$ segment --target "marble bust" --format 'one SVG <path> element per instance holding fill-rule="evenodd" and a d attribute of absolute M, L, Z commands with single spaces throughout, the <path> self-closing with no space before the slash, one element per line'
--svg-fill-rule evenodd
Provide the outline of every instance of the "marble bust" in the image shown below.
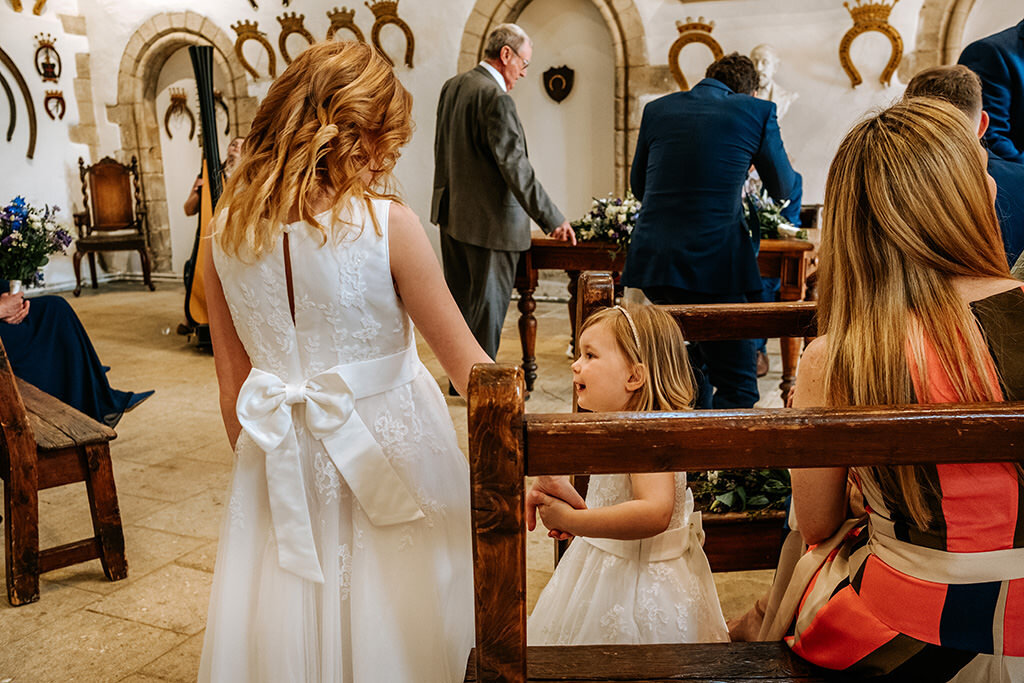
<path fill-rule="evenodd" d="M 762 44 L 755 47 L 751 52 L 750 57 L 754 64 L 759 76 L 759 83 L 756 97 L 773 102 L 777 105 L 777 117 L 779 121 L 783 119 L 792 103 L 799 97 L 798 93 L 785 90 L 775 82 L 774 78 L 780 61 L 777 51 L 772 45 Z"/>

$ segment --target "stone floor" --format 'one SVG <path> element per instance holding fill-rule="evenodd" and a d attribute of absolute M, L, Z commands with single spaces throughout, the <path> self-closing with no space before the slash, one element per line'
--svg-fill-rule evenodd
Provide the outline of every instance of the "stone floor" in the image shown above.
<path fill-rule="evenodd" d="M 98 560 L 43 575 L 40 601 L 16 609 L 0 599 L 0 683 L 83 681 L 141 683 L 196 680 L 219 527 L 233 459 L 221 424 L 212 356 L 198 352 L 173 331 L 182 317 L 183 288 L 165 283 L 152 293 L 135 284 L 109 284 L 71 301 L 89 332 L 101 359 L 112 367 L 109 375 L 113 387 L 128 390 L 156 389 L 156 395 L 123 419 L 112 447 L 115 476 L 125 530 L 129 578 L 114 584 L 105 580 Z M 540 302 L 537 307 L 539 377 L 527 409 L 531 412 L 560 412 L 570 410 L 571 371 L 565 354 L 570 335 L 565 304 Z M 75 540 L 92 533 L 84 484 L 44 491 L 40 496 L 40 536 L 43 547 Z M 770 584 L 771 571 L 719 574 L 715 577 L 726 618 L 742 613 Z M 553 569 L 552 541 L 535 531 L 528 545 L 528 596 L 530 608 Z M 517 315 L 513 306 L 507 319 L 499 362 L 518 362 Z M 765 406 L 778 405 L 779 359 L 773 343 L 773 369 L 760 385 Z M 447 399 L 464 449 L 466 445 L 465 402 L 460 398 Z M 420 343 L 421 358 L 440 383 L 446 385 L 443 372 L 427 346 Z"/>

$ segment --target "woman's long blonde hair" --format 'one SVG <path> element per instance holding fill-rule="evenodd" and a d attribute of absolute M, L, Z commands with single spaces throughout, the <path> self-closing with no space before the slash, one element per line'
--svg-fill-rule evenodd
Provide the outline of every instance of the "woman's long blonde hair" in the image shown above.
<path fill-rule="evenodd" d="M 998 389 L 989 385 L 987 369 L 991 363 L 984 338 L 974 318 L 953 285 L 954 276 L 1009 278 L 997 219 L 988 189 L 982 149 L 968 119 L 950 103 L 921 97 L 895 105 L 857 124 L 842 141 L 830 168 L 825 191 L 818 312 L 820 329 L 828 335 L 825 387 L 827 406 L 907 404 L 915 401 L 907 350 L 913 359 L 922 393 L 927 394 L 924 338 L 935 348 L 941 372 L 949 377 L 959 400 L 965 402 L 999 400 Z M 918 465 L 866 468 L 859 474 L 875 479 L 887 497 L 899 497 L 914 521 L 924 530 L 931 520 L 921 490 L 928 485 L 925 469 Z"/>
<path fill-rule="evenodd" d="M 315 220 L 314 207 L 326 197 L 332 197 L 332 227 L 356 198 L 363 200 L 378 232 L 380 228 L 369 204 L 372 198 L 395 199 L 389 188 L 400 148 L 412 137 L 411 98 L 382 56 L 373 48 L 362 42 L 327 42 L 314 45 L 303 51 L 271 86 L 255 118 L 235 170 L 226 185 L 219 212 L 225 214 L 217 239 L 227 254 L 260 256 L 272 248 L 293 206 L 301 219 L 320 229 L 324 239 L 341 236 Z"/>
<path fill-rule="evenodd" d="M 620 307 L 602 309 L 588 316 L 581 327 L 580 333 L 597 324 L 607 324 L 630 366 L 643 366 L 644 383 L 634 394 L 627 409 L 637 411 L 672 411 L 692 408 L 695 397 L 695 384 L 681 330 L 671 315 L 654 306 L 622 303 Z M 630 320 L 634 322 L 639 343 L 634 337 Z"/>

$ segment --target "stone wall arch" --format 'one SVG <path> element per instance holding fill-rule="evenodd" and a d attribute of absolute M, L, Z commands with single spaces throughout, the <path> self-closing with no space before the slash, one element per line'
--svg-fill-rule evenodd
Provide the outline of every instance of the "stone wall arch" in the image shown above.
<path fill-rule="evenodd" d="M 615 187 L 617 193 L 623 194 L 627 187 L 630 161 L 635 148 L 641 113 L 639 99 L 643 94 L 671 92 L 667 68 L 651 67 L 648 58 L 645 30 L 639 13 L 633 0 L 591 0 L 604 19 L 611 35 L 616 67 L 615 80 Z M 507 22 L 515 22 L 532 0 L 477 0 L 464 29 L 457 69 L 460 73 L 471 68 L 481 60 L 486 36 L 494 26 Z"/>
<path fill-rule="evenodd" d="M 155 272 L 171 272 L 171 238 L 165 188 L 158 115 L 155 104 L 157 82 L 164 63 L 179 49 L 192 45 L 213 45 L 215 60 L 228 76 L 229 81 L 222 94 L 231 114 L 232 131 L 237 135 L 248 131 L 257 110 L 257 99 L 249 96 L 246 72 L 234 52 L 234 41 L 212 21 L 198 13 L 187 11 L 154 15 L 142 24 L 129 39 L 121 59 L 118 76 L 117 104 L 107 106 L 108 119 L 120 127 L 121 147 L 125 161 L 134 155 L 138 157 L 144 192 L 144 202 L 148 217 L 150 250 Z"/>
<path fill-rule="evenodd" d="M 900 69 L 900 80 L 905 83 L 920 70 L 930 67 L 955 63 L 963 47 L 963 34 L 967 18 L 974 6 L 976 0 L 926 0 L 920 11 L 915 49 L 903 63 Z"/>

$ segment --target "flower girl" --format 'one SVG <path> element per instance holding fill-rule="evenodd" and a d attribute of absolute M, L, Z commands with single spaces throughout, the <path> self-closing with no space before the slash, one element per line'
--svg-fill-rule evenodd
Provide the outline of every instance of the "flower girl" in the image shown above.
<path fill-rule="evenodd" d="M 561 499 L 544 493 L 558 487 L 535 487 L 528 500 L 555 537 L 576 536 L 541 595 L 528 622 L 528 642 L 533 645 L 632 644 L 728 641 L 727 629 L 702 544 L 704 536 L 684 472 L 591 476 L 585 509 L 575 509 Z M 694 385 L 681 333 L 671 316 L 654 306 L 625 305 L 601 310 L 585 320 L 579 340 L 581 356 L 572 366 L 579 406 L 592 411 L 649 411 L 690 409 L 694 395 Z"/>

